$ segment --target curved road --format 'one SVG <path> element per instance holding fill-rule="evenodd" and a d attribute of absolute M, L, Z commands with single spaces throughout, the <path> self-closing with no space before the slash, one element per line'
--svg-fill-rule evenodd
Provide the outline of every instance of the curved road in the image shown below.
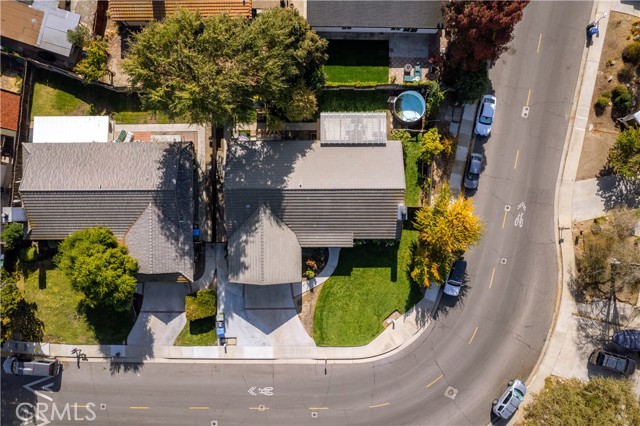
<path fill-rule="evenodd" d="M 591 2 L 539 2 L 531 2 L 517 27 L 513 43 L 491 71 L 492 86 L 498 99 L 497 119 L 490 139 L 475 142 L 475 151 L 484 153 L 486 160 L 475 199 L 477 211 L 487 224 L 484 240 L 466 256 L 469 263 L 469 285 L 457 304 L 445 299 L 436 319 L 417 341 L 399 353 L 379 361 L 349 364 L 313 363 L 294 365 L 282 363 L 193 364 L 189 363 L 130 365 L 86 363 L 67 365 L 60 388 L 52 396 L 58 413 L 52 413 L 53 404 L 42 397 L 41 425 L 54 418 L 53 424 L 219 425 L 419 425 L 485 425 L 491 421 L 491 401 L 500 394 L 509 378 L 527 379 L 540 355 L 551 324 L 558 276 L 554 214 L 555 187 L 584 45 L 584 28 L 590 17 Z M 2 424 L 20 424 L 15 418 L 15 406 L 22 402 L 36 403 L 34 394 L 21 387 L 31 381 L 3 376 L 2 391 Z M 530 108 L 528 118 L 520 116 L 527 103 Z M 65 404 L 79 404 L 65 412 Z M 257 397 L 247 393 L 254 386 Z M 120 367 L 130 371 L 109 371 Z"/>

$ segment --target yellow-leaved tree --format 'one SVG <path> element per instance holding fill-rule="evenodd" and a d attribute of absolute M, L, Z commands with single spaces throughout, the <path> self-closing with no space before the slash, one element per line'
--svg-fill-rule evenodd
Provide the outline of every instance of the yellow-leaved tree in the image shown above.
<path fill-rule="evenodd" d="M 454 198 L 448 185 L 444 184 L 439 188 L 439 192 L 433 205 L 423 207 L 417 212 L 414 224 L 419 233 L 418 240 L 414 248 L 412 264 L 411 277 L 421 285 L 429 286 L 431 282 L 442 283 L 450 266 L 454 260 L 479 241 L 483 231 L 483 225 L 478 217 L 474 215 L 472 200 L 462 197 Z"/>

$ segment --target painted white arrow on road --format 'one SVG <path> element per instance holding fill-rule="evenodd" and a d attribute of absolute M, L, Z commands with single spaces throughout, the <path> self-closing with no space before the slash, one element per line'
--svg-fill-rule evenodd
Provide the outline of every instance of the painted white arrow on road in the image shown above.
<path fill-rule="evenodd" d="M 524 202 L 521 202 L 517 207 L 518 211 L 519 210 L 522 208 L 525 212 L 526 210 L 526 206 Z"/>
<path fill-rule="evenodd" d="M 33 389 L 33 385 L 34 386 L 47 380 L 52 379 L 51 377 L 45 377 L 32 382 L 22 386 L 24 387 L 23 388 L 29 391 L 42 398 L 46 399 L 51 402 L 52 398 L 49 396 L 41 393 Z M 43 390 L 51 391 L 50 387 L 54 384 L 52 381 L 51 383 L 47 385 L 42 387 Z"/>
<path fill-rule="evenodd" d="M 252 396 L 256 396 L 258 394 L 254 393 L 254 389 L 255 391 L 256 387 L 252 387 L 248 390 L 248 394 L 249 392 Z"/>

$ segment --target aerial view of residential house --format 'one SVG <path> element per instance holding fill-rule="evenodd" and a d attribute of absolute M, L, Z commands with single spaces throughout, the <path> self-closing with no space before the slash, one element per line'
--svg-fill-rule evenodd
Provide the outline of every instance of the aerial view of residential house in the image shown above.
<path fill-rule="evenodd" d="M 1 19 L 0 34 L 2 38 L 2 45 L 20 53 L 32 53 L 40 59 L 51 60 L 59 59 L 64 62 L 72 54 L 73 46 L 67 39 L 67 31 L 75 29 L 80 21 L 80 14 L 57 8 L 57 2 L 34 0 L 30 5 L 12 0 L 0 1 L 0 11 Z"/>
<path fill-rule="evenodd" d="M 224 182 L 225 220 L 228 237 L 229 282 L 248 284 L 277 284 L 301 281 L 301 247 L 352 247 L 356 239 L 399 239 L 402 226 L 405 186 L 402 147 L 400 141 L 386 141 L 386 114 L 339 114 L 323 115 L 321 141 L 289 141 L 237 142 L 229 146 Z"/>
<path fill-rule="evenodd" d="M 171 16 L 181 9 L 192 11 L 198 11 L 202 17 L 206 17 L 225 14 L 231 16 L 240 16 L 249 18 L 252 14 L 252 9 L 251 0 L 202 0 L 198 1 L 188 0 L 109 0 L 109 15 L 112 20 L 116 21 L 128 26 L 143 26 L 154 20 L 161 20 L 166 17 Z"/>
<path fill-rule="evenodd" d="M 180 142 L 158 143 L 23 143 L 24 171 L 19 193 L 28 219 L 28 238 L 32 240 L 62 240 L 71 233 L 88 227 L 101 226 L 109 228 L 128 248 L 131 255 L 139 261 L 139 281 L 192 281 L 194 276 L 193 219 L 194 210 L 193 195 L 193 144 Z"/>

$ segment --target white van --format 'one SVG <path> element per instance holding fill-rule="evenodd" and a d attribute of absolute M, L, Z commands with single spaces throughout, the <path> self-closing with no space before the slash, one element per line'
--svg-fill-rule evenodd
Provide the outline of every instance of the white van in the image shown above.
<path fill-rule="evenodd" d="M 19 375 L 44 376 L 57 376 L 63 368 L 57 358 L 37 358 L 26 355 L 11 355 L 3 362 L 3 371 L 8 374 Z"/>

